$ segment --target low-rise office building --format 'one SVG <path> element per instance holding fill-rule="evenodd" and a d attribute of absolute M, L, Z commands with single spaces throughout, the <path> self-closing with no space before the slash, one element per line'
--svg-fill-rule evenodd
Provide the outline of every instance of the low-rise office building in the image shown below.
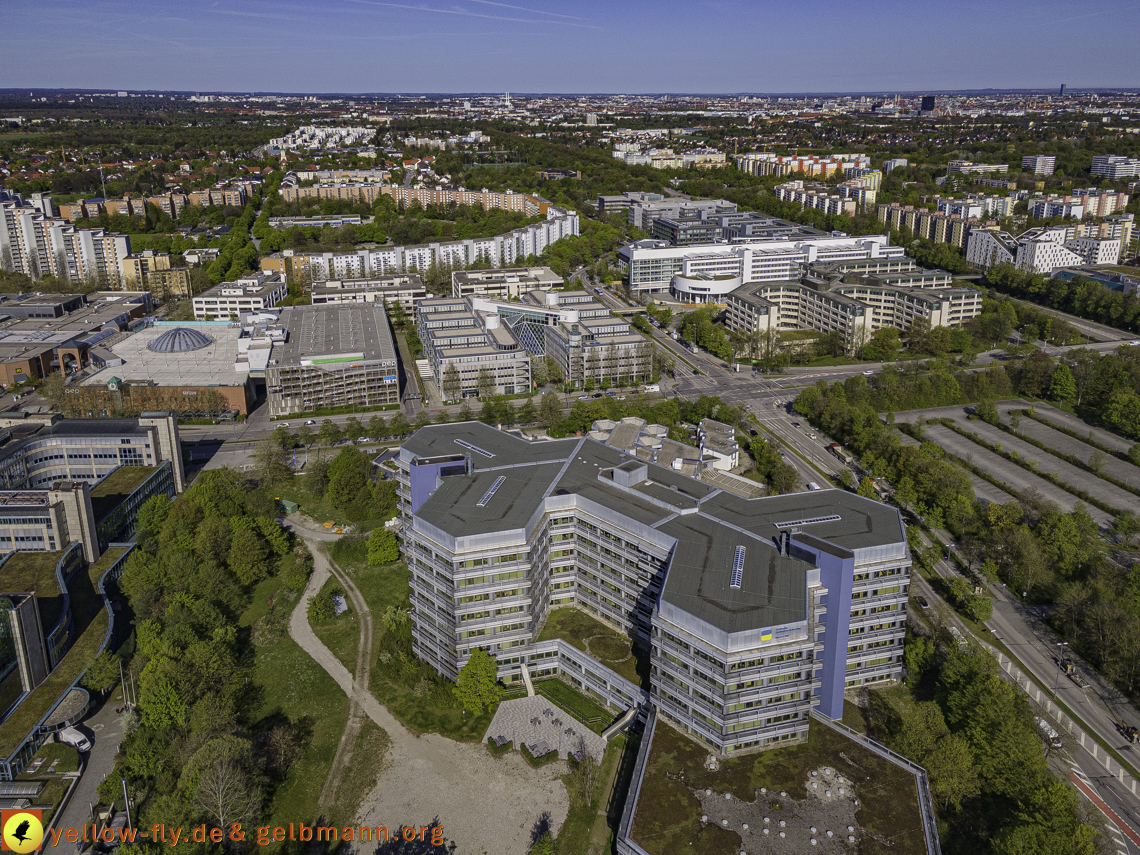
<path fill-rule="evenodd" d="M 281 309 L 279 322 L 284 338 L 274 343 L 265 373 L 269 412 L 270 416 L 284 416 L 325 408 L 352 406 L 367 408 L 399 404 L 401 399 L 396 348 L 383 306 L 373 303 L 317 306 L 294 306 Z"/>
<path fill-rule="evenodd" d="M 805 739 L 810 710 L 838 720 L 846 689 L 900 678 L 911 560 L 902 521 L 896 509 L 837 489 L 749 500 L 586 438 L 531 443 L 475 422 L 423 428 L 404 444 L 397 460 L 401 535 L 411 574 L 413 651 L 442 675 L 454 678 L 476 648 L 494 656 L 501 680 L 515 682 L 526 668 L 532 676 L 559 675 L 609 703 L 627 706 L 645 703 L 718 754 L 726 755 Z M 648 659 L 648 693 L 586 656 L 563 650 L 559 640 L 537 641 L 553 608 L 574 607 L 633 639 L 635 654 Z"/>
<path fill-rule="evenodd" d="M 452 296 L 461 298 L 471 296 L 479 296 L 497 300 L 517 299 L 527 292 L 563 287 L 564 280 L 548 267 L 526 267 L 524 268 L 502 268 L 489 270 L 457 271 L 452 272 Z"/>
<path fill-rule="evenodd" d="M 328 280 L 314 283 L 311 290 L 311 303 L 315 305 L 357 303 L 379 303 L 385 305 L 399 304 L 406 312 L 411 313 L 419 301 L 426 299 L 428 295 L 420 277 L 415 274 L 394 274 L 363 279 Z"/>
<path fill-rule="evenodd" d="M 224 282 L 209 289 L 194 297 L 192 301 L 195 319 L 205 321 L 231 319 L 235 320 L 244 314 L 260 312 L 276 307 L 287 295 L 286 278 L 282 274 L 264 273 L 246 277 L 230 282 Z"/>

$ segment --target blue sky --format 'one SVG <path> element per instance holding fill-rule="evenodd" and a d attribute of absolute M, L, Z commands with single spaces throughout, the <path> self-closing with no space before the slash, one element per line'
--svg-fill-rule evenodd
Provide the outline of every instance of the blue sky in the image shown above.
<path fill-rule="evenodd" d="M 947 3 L 924 0 L 588 0 L 325 0 L 318 2 L 251 0 L 241 3 L 156 0 L 2 0 L 0 10 L 0 87 L 23 87 L 318 92 L 746 92 L 905 91 L 977 88 L 1140 86 L 1140 4 L 1134 0 L 1000 0 Z"/>

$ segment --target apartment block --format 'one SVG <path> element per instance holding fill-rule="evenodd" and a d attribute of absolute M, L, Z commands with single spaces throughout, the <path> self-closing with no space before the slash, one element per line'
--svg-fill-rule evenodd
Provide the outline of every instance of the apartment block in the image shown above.
<path fill-rule="evenodd" d="M 512 267 L 529 257 L 541 255 L 549 245 L 563 238 L 579 234 L 579 218 L 577 212 L 551 207 L 547 209 L 545 220 L 489 238 L 469 239 L 409 246 L 384 246 L 347 252 L 301 253 L 290 250 L 261 259 L 261 270 L 282 273 L 290 283 L 306 285 L 327 280 L 361 279 L 392 274 L 416 273 L 428 270 L 431 266 L 462 267 L 481 262 L 495 268 Z"/>
<path fill-rule="evenodd" d="M 748 500 L 586 438 L 533 443 L 475 422 L 425 427 L 402 446 L 397 463 L 401 535 L 410 571 L 414 652 L 442 675 L 454 678 L 475 649 L 483 648 L 496 659 L 501 680 L 517 682 L 525 669 L 534 677 L 559 675 L 611 703 L 633 706 L 641 701 L 722 756 L 805 739 L 811 710 L 840 719 L 845 688 L 893 681 L 901 676 L 910 564 L 903 523 L 896 509 L 837 489 Z M 574 607 L 634 640 L 635 651 L 649 661 L 648 695 L 585 654 L 562 653 L 560 641 L 536 641 L 553 608 Z"/>
<path fill-rule="evenodd" d="M 870 158 L 864 154 L 798 155 L 778 155 L 766 152 L 755 152 L 733 155 L 737 168 L 747 173 L 760 176 L 771 175 L 782 176 L 802 173 L 810 178 L 828 177 L 837 171 L 852 168 L 870 168 Z"/>
<path fill-rule="evenodd" d="M 773 192 L 778 200 L 800 205 L 804 207 L 821 210 L 829 214 L 850 216 L 856 212 L 857 205 L 855 200 L 829 193 L 825 187 L 806 187 L 802 179 L 775 186 Z"/>
<path fill-rule="evenodd" d="M 307 199 L 347 201 L 356 204 L 372 205 L 384 192 L 389 185 L 381 183 L 359 182 L 340 182 L 336 183 L 321 183 L 308 186 L 279 186 L 279 193 L 286 202 L 291 202 Z"/>
<path fill-rule="evenodd" d="M 35 280 L 50 275 L 76 282 L 91 282 L 108 286 L 117 285 L 121 280 L 121 263 L 130 253 L 130 236 L 110 233 L 102 229 L 78 229 L 64 220 L 45 216 L 32 205 L 25 204 L 18 194 L 5 193 L 0 203 L 0 268 L 24 274 Z"/>
<path fill-rule="evenodd" d="M 546 216 L 553 203 L 537 195 L 515 193 L 509 190 L 503 192 L 483 191 L 470 191 L 462 189 L 437 189 L 421 187 L 407 187 L 392 185 L 383 185 L 382 194 L 391 196 L 395 202 L 406 207 L 416 201 L 422 206 L 478 205 L 486 209 L 500 209 L 522 213 L 529 217 L 536 216 Z"/>
<path fill-rule="evenodd" d="M 1135 159 L 1122 156 L 1110 155 L 1094 156 L 1090 171 L 1094 175 L 1098 175 L 1114 180 L 1140 175 L 1140 159 Z"/>
<path fill-rule="evenodd" d="M 1045 155 L 1033 155 L 1022 157 L 1022 170 L 1030 172 L 1040 175 L 1052 175 L 1055 170 L 1056 157 Z"/>
<path fill-rule="evenodd" d="M 960 160 L 951 160 L 948 164 L 948 169 L 949 173 L 953 174 L 957 173 L 962 174 L 985 175 L 990 174 L 1003 174 L 1008 172 L 1008 165 L 1004 164 L 993 164 L 975 163 L 970 161 Z"/>
<path fill-rule="evenodd" d="M 976 230 L 971 233 L 966 255 L 968 263 L 986 270 L 1001 264 L 1012 264 L 1025 272 L 1050 274 L 1057 269 L 1090 264 L 1118 264 L 1122 244 L 1120 238 L 1104 237 L 1094 234 L 1085 235 L 1079 225 L 1030 229 L 1016 237 L 994 230 Z"/>
<path fill-rule="evenodd" d="M 190 272 L 188 268 L 171 269 L 169 253 L 157 253 L 152 250 L 145 250 L 141 253 L 127 256 L 122 263 L 122 285 L 124 290 L 147 290 L 160 300 L 187 298 L 191 296 L 191 285 Z"/>

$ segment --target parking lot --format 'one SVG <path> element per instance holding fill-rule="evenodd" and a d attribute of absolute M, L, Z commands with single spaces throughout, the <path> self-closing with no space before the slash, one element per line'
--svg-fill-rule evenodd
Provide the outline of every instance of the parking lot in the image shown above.
<path fill-rule="evenodd" d="M 1096 442 L 1108 448 L 1127 453 L 1133 444 L 1130 440 L 1107 431 L 1090 425 L 1079 418 L 1049 405 L 1040 403 L 1033 405 L 1038 416 L 1066 429 L 1086 436 L 1090 434 Z M 1012 409 L 1026 409 L 1031 405 L 1021 401 L 1009 401 L 997 405 L 1004 421 L 1008 419 L 1008 412 Z"/>

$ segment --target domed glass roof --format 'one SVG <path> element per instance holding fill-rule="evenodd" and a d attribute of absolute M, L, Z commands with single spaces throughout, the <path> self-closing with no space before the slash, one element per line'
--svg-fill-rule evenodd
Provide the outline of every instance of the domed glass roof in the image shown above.
<path fill-rule="evenodd" d="M 160 353 L 170 353 L 191 352 L 207 346 L 212 343 L 212 339 L 200 331 L 182 327 L 177 327 L 164 332 L 148 345 L 149 350 Z"/>

